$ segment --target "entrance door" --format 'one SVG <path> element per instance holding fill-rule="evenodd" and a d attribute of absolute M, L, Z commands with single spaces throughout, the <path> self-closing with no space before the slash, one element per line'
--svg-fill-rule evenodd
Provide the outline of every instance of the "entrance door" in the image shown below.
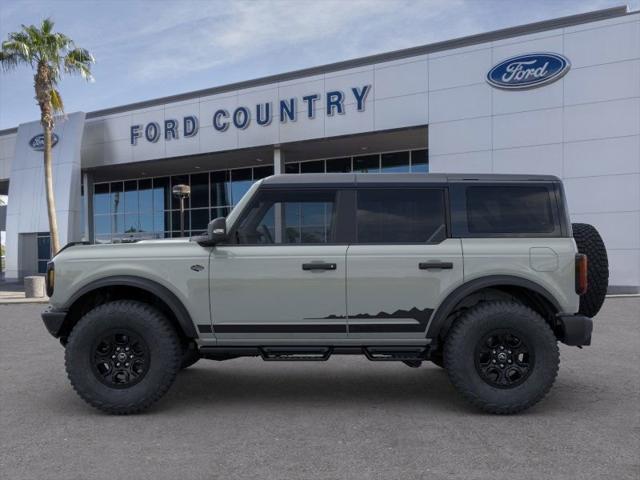
<path fill-rule="evenodd" d="M 212 251 L 211 264 L 212 314 L 214 333 L 219 340 L 243 339 L 346 338 L 346 243 L 341 244 L 337 224 L 337 191 L 333 189 L 311 190 L 287 190 L 262 188 L 229 232 L 232 244 L 216 246 Z"/>
<path fill-rule="evenodd" d="M 412 188 L 359 188 L 357 194 L 357 242 L 349 247 L 347 255 L 347 302 L 349 337 L 375 340 L 401 338 L 424 339 L 430 317 L 444 293 L 460 282 L 463 276 L 462 253 L 460 239 L 447 238 L 444 189 L 440 188 Z"/>

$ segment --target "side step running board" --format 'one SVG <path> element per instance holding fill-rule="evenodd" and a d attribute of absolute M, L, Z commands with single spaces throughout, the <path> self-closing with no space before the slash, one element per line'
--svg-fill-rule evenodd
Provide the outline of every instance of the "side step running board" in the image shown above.
<path fill-rule="evenodd" d="M 206 346 L 199 349 L 201 356 L 208 359 L 217 360 L 226 360 L 234 358 L 254 356 L 261 356 L 264 361 L 327 361 L 333 353 L 346 355 L 363 354 L 371 361 L 423 361 L 429 358 L 429 345 L 426 346 L 337 346 L 333 347 L 325 346 L 264 346 L 260 347 L 250 346 L 228 347 Z"/>
<path fill-rule="evenodd" d="M 372 361 L 422 361 L 427 359 L 427 347 L 364 347 L 363 352 L 368 359 Z"/>
<path fill-rule="evenodd" d="M 324 361 L 328 360 L 333 350 L 329 347 L 261 347 L 260 350 L 261 355 L 264 361 Z"/>

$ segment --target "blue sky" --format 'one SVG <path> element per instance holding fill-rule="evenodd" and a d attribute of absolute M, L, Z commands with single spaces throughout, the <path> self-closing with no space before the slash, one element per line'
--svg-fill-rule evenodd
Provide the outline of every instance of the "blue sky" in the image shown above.
<path fill-rule="evenodd" d="M 0 38 L 6 41 L 7 34 L 20 28 L 20 24 L 38 23 L 44 16 L 52 16 L 58 30 L 74 38 L 79 46 L 89 49 L 97 59 L 94 69 L 95 82 L 87 83 L 77 78 L 66 78 L 60 88 L 67 112 L 94 110 L 349 59 L 571 14 L 624 4 L 621 0 L 290 0 L 225 1 L 205 0 L 163 0 L 147 1 L 125 0 L 53 0 L 47 1 L 3 0 L 0 4 Z M 13 72 L 0 74 L 0 129 L 14 127 L 20 123 L 38 119 L 39 113 L 34 99 L 32 72 L 25 67 Z M 631 9 L 640 8 L 640 0 L 631 0 Z"/>

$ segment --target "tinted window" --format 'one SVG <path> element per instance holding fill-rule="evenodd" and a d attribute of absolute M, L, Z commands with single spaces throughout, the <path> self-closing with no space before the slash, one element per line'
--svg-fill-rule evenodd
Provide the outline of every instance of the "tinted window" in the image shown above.
<path fill-rule="evenodd" d="M 444 200 L 443 191 L 439 189 L 381 189 L 377 190 L 362 189 L 357 192 L 357 237 L 359 243 L 416 243 L 439 242 L 446 237 Z"/>
<path fill-rule="evenodd" d="M 235 235 L 235 241 L 240 244 L 305 244 L 332 243 L 335 220 L 335 191 L 265 191 L 260 193 L 258 198 L 244 214 Z"/>
<path fill-rule="evenodd" d="M 480 186 L 466 188 L 467 215 L 468 229 L 470 233 L 494 233 L 498 234 L 511 233 L 551 233 L 555 231 L 555 224 L 551 204 L 551 199 L 548 189 L 543 186 Z"/>

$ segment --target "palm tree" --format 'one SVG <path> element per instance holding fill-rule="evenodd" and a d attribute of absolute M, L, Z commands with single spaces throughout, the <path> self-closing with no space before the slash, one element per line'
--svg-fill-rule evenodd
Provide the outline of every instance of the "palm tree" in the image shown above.
<path fill-rule="evenodd" d="M 7 40 L 2 43 L 0 53 L 0 62 L 5 71 L 24 65 L 30 66 L 35 72 L 34 77 L 35 98 L 40 108 L 41 116 L 40 120 L 44 131 L 44 159 L 45 181 L 48 215 L 51 239 L 52 257 L 60 250 L 52 175 L 52 134 L 56 113 L 63 113 L 63 103 L 57 87 L 63 74 L 78 74 L 87 80 L 92 80 L 90 67 L 95 61 L 92 55 L 86 49 L 78 48 L 70 38 L 61 33 L 53 32 L 54 22 L 48 18 L 42 21 L 40 27 L 22 25 L 21 31 L 10 33 Z"/>

